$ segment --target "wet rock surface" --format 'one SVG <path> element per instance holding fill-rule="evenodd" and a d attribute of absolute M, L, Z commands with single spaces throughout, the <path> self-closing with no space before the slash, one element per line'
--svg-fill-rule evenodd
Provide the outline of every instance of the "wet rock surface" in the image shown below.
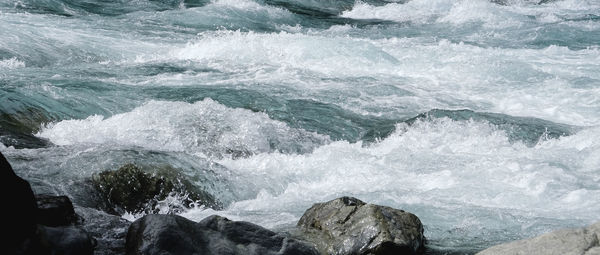
<path fill-rule="evenodd" d="M 299 221 L 298 226 L 306 239 L 316 244 L 322 254 L 416 254 L 422 252 L 424 243 L 423 227 L 418 217 L 413 214 L 400 210 L 384 206 L 369 204 L 352 197 L 342 197 L 323 203 L 317 203 L 307 210 Z"/>
<path fill-rule="evenodd" d="M 263 254 L 406 254 L 438 254 L 424 249 L 423 227 L 416 215 L 404 211 L 384 206 L 369 204 L 353 197 L 343 197 L 314 205 L 306 211 L 298 223 L 298 239 L 283 233 L 277 233 L 248 222 L 234 221 L 218 216 L 210 216 L 197 223 L 175 215 L 146 215 L 132 224 L 122 218 L 97 209 L 74 206 L 69 197 L 40 194 L 34 195 L 29 183 L 15 174 L 7 160 L 0 153 L 1 188 L 12 208 L 6 211 L 10 223 L 3 231 L 6 254 Z M 104 201 L 116 206 L 122 211 L 145 212 L 153 202 L 174 194 L 182 194 L 186 202 L 205 202 L 208 207 L 221 208 L 220 203 L 203 190 L 194 187 L 185 177 L 176 172 L 164 172 L 148 173 L 133 165 L 126 165 L 115 171 L 104 172 L 93 177 L 90 183 Z M 559 230 L 536 237 L 493 246 L 477 254 L 481 255 L 522 254 L 570 254 L 593 255 L 600 254 L 600 222 L 587 227 Z"/>
<path fill-rule="evenodd" d="M 18 254 L 37 249 L 41 249 L 39 242 L 37 240 L 37 224 L 35 221 L 37 210 L 37 206 L 33 192 L 29 183 L 15 174 L 9 163 L 0 152 L 0 172 L 3 176 L 0 180 L 0 188 L 3 194 L 7 194 L 5 203 L 10 205 L 11 209 L 4 212 L 7 222 L 10 226 L 2 228 L 2 234 L 7 246 L 3 248 L 9 254 Z"/>
<path fill-rule="evenodd" d="M 115 171 L 105 171 L 93 176 L 92 181 L 93 185 L 98 191 L 107 206 L 106 211 L 113 214 L 121 215 L 126 212 L 135 213 L 158 213 L 156 205 L 169 196 L 177 196 L 180 204 L 174 205 L 169 209 L 176 212 L 182 210 L 177 206 L 188 207 L 192 204 L 198 204 L 217 209 L 222 207 L 220 203 L 211 195 L 205 191 L 195 186 L 181 174 L 174 169 L 163 169 L 154 173 L 149 173 L 145 172 L 140 168 L 132 164 L 127 164 Z"/>
<path fill-rule="evenodd" d="M 93 254 L 94 247 L 96 246 L 96 242 L 86 231 L 81 228 L 76 226 L 56 227 L 40 226 L 40 234 L 43 242 L 48 244 L 49 250 L 49 254 L 74 255 Z"/>
<path fill-rule="evenodd" d="M 2 250 L 8 254 L 63 254 L 67 255 L 74 254 L 92 254 L 95 242 L 87 232 L 79 227 L 70 225 L 77 222 L 78 217 L 74 212 L 70 200 L 65 197 L 43 196 L 37 201 L 29 183 L 15 174 L 12 167 L 0 152 L 0 171 L 2 175 L 1 183 L 3 194 L 8 194 L 7 201 L 11 206 L 11 210 L 7 210 L 7 226 L 3 228 L 2 237 L 6 243 Z"/>
<path fill-rule="evenodd" d="M 75 210 L 78 215 L 85 219 L 81 226 L 86 231 L 95 239 L 97 243 L 93 253 L 96 255 L 110 255 L 125 254 L 125 242 L 128 229 L 131 223 L 128 221 L 118 216 L 113 215 L 92 208 L 76 207 Z"/>
<path fill-rule="evenodd" d="M 36 195 L 35 197 L 37 205 L 37 219 L 38 223 L 47 226 L 54 227 L 61 226 L 74 225 L 82 222 L 83 219 L 75 213 L 73 205 L 70 199 L 66 196 L 56 196 L 44 194 Z"/>
<path fill-rule="evenodd" d="M 266 229 L 251 223 L 239 221 L 232 221 L 220 216 L 210 216 L 198 223 L 191 221 L 179 216 L 171 215 L 147 215 L 135 221 L 131 226 L 128 233 L 126 246 L 127 254 L 234 254 L 247 255 L 288 254 L 309 255 L 318 253 L 312 246 Z"/>

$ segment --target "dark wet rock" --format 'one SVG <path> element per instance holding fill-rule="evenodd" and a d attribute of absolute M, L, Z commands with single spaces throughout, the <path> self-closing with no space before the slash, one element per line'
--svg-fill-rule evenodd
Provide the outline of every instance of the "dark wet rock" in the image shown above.
<path fill-rule="evenodd" d="M 112 208 L 108 203 L 102 196 L 92 180 L 92 178 L 83 178 L 85 179 L 75 180 L 69 185 L 65 189 L 70 196 L 72 200 L 76 205 L 75 208 L 84 207 L 93 208 L 114 214 L 116 214 Z"/>
<path fill-rule="evenodd" d="M 38 210 L 36 198 L 28 182 L 17 176 L 4 156 L 0 152 L 0 169 L 2 176 L 1 182 L 2 194 L 6 194 L 4 203 L 10 206 L 10 210 L 3 210 L 7 225 L 2 228 L 2 237 L 4 244 L 2 248 L 4 254 L 91 254 L 94 246 L 94 241 L 84 230 L 74 226 L 60 227 L 54 227 L 39 225 L 42 224 L 59 225 L 72 222 L 74 214 L 71 202 L 68 198 L 43 197 L 40 203 L 42 207 Z M 40 215 L 50 215 L 47 217 L 40 217 Z M 64 214 L 66 218 L 59 218 Z"/>
<path fill-rule="evenodd" d="M 320 251 L 325 254 L 416 254 L 422 251 L 424 242 L 423 227 L 418 217 L 410 213 L 389 207 L 369 204 L 352 197 L 342 197 L 323 203 L 316 204 L 306 211 L 297 224 L 306 239 L 316 244 Z"/>
<path fill-rule="evenodd" d="M 205 191 L 193 185 L 185 176 L 174 169 L 170 168 L 159 169 L 154 173 L 148 173 L 133 164 L 127 164 L 115 171 L 105 171 L 93 176 L 92 181 L 94 186 L 99 192 L 101 197 L 109 207 L 105 208 L 109 213 L 118 214 L 122 214 L 126 212 L 137 213 L 156 213 L 158 209 L 156 207 L 159 201 L 163 200 L 169 196 L 177 196 L 181 204 L 174 205 L 171 209 L 177 212 L 179 206 L 188 207 L 193 204 L 198 204 L 217 209 L 221 208 L 221 204 L 211 195 Z"/>
<path fill-rule="evenodd" d="M 6 146 L 12 146 L 17 149 L 26 148 L 39 148 L 46 147 L 52 143 L 44 139 L 37 137 L 34 135 L 42 124 L 50 122 L 52 119 L 48 117 L 48 113 L 41 109 L 27 107 L 18 111 L 8 113 L 0 110 L 0 141 Z"/>
<path fill-rule="evenodd" d="M 125 254 L 125 241 L 128 229 L 131 223 L 118 216 L 113 215 L 91 208 L 76 207 L 75 211 L 85 219 L 81 226 L 85 230 L 95 239 L 97 240 L 97 244 L 94 250 L 94 255 L 112 255 Z"/>
<path fill-rule="evenodd" d="M 16 175 L 8 162 L 0 152 L 0 171 L 2 175 L 0 182 L 1 194 L 4 194 L 3 205 L 10 205 L 10 210 L 3 210 L 4 218 L 9 225 L 2 228 L 2 239 L 8 245 L 2 248 L 8 254 L 16 254 L 20 251 L 27 250 L 25 242 L 34 242 L 30 240 L 35 238 L 37 231 L 37 225 L 35 221 L 36 215 L 36 201 L 32 190 L 28 182 Z"/>
<path fill-rule="evenodd" d="M 35 196 L 37 204 L 37 222 L 43 225 L 52 227 L 74 225 L 81 222 L 83 220 L 75 213 L 73 205 L 70 199 L 66 196 L 62 196 L 42 195 L 39 194 Z"/>
<path fill-rule="evenodd" d="M 60 227 L 54 227 L 40 226 L 40 234 L 42 237 L 43 242 L 47 244 L 51 251 L 50 254 L 75 255 L 93 254 L 93 250 L 95 245 L 95 240 L 84 230 L 76 226 Z"/>
<path fill-rule="evenodd" d="M 555 231 L 536 237 L 507 243 L 494 246 L 476 254 L 478 255 L 516 255 L 520 254 L 537 255 L 600 255 L 600 222 L 598 222 L 586 228 L 564 229 Z"/>
<path fill-rule="evenodd" d="M 147 215 L 132 224 L 127 235 L 127 254 L 216 254 L 265 255 L 272 254 L 309 255 L 318 253 L 313 247 L 296 240 L 261 227 L 251 223 L 239 221 L 232 221 L 219 216 L 210 216 L 197 223 L 175 215 Z"/>

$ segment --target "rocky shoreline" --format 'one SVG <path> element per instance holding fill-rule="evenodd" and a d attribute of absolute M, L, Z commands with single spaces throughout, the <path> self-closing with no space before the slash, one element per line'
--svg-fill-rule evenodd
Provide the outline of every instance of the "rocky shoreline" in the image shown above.
<path fill-rule="evenodd" d="M 155 196 L 165 196 L 175 191 L 197 200 L 205 200 L 208 206 L 219 209 L 220 203 L 202 190 L 193 190 L 184 180 L 175 182 L 166 175 L 146 175 L 134 166 L 128 165 L 112 173 L 104 173 L 95 177 L 106 202 L 116 203 L 116 210 L 135 210 L 149 213 L 132 223 L 99 208 L 74 207 L 69 197 L 38 194 L 34 194 L 28 182 L 15 174 L 7 160 L 0 153 L 0 163 L 4 194 L 11 194 L 8 198 L 10 227 L 5 229 L 6 254 L 233 254 L 414 254 L 432 254 L 427 249 L 423 226 L 418 217 L 411 213 L 389 207 L 366 203 L 353 197 L 342 197 L 329 201 L 315 204 L 304 213 L 293 233 L 278 233 L 249 222 L 237 221 L 214 215 L 197 222 L 172 214 L 154 214 L 147 206 Z M 508 254 L 576 254 L 589 255 L 600 254 L 600 222 L 585 228 L 560 230 L 529 239 L 493 246 L 477 254 L 483 255 Z M 138 201 L 130 201 L 128 197 L 143 198 Z M 124 185 L 122 177 L 127 179 L 128 185 Z M 139 190 L 151 190 L 145 193 Z"/>

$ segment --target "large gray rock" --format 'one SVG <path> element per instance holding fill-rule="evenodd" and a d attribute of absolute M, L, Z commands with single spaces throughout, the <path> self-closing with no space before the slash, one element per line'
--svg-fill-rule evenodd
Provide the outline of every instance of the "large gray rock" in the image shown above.
<path fill-rule="evenodd" d="M 529 239 L 520 240 L 494 246 L 476 254 L 479 255 L 566 255 L 600 255 L 600 221 L 586 228 L 566 229 L 559 230 Z"/>
<path fill-rule="evenodd" d="M 294 255 L 317 255 L 318 253 L 313 247 L 293 239 L 266 229 L 252 223 L 237 221 L 232 221 L 219 216 L 210 216 L 198 223 L 186 219 L 180 216 L 172 215 L 147 215 L 133 222 L 127 234 L 126 253 L 130 255 L 139 254 L 205 254 L 218 255 L 222 254 L 233 255 L 281 255 L 285 254 Z"/>
<path fill-rule="evenodd" d="M 418 217 L 405 211 L 379 205 L 367 204 L 360 200 L 350 197 L 343 197 L 323 203 L 318 203 L 309 208 L 299 221 L 298 225 L 304 236 L 308 240 L 315 243 L 321 252 L 327 254 L 415 254 L 422 250 L 424 241 L 423 227 Z"/>

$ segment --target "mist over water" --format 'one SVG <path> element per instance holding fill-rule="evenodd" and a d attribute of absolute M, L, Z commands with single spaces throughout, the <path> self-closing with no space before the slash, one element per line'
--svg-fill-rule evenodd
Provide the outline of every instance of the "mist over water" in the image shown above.
<path fill-rule="evenodd" d="M 600 198 L 600 3 L 592 0 L 514 1 L 461 0 L 359 1 L 268 0 L 102 1 L 38 0 L 0 1 L 0 148 L 20 176 L 30 180 L 35 191 L 68 194 L 77 205 L 86 206 L 90 200 L 77 189 L 77 184 L 98 172 L 133 163 L 146 167 L 172 167 L 180 170 L 226 205 L 222 211 L 196 207 L 181 214 L 196 222 L 213 213 L 279 230 L 290 229 L 311 204 L 346 195 L 416 213 L 423 223 L 431 249 L 471 253 L 501 242 L 533 236 L 557 228 L 582 226 L 599 220 Z"/>

